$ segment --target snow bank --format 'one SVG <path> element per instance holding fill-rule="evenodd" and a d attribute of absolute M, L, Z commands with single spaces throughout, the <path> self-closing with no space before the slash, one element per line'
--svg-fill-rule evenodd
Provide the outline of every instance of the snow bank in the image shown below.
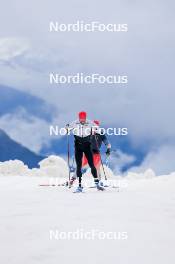
<path fill-rule="evenodd" d="M 150 179 L 155 177 L 156 176 L 155 172 L 151 169 L 150 168 L 148 169 L 144 172 L 142 173 L 128 172 L 127 176 L 125 178 L 130 180 L 131 179 Z"/>
<path fill-rule="evenodd" d="M 67 164 L 63 158 L 56 156 L 53 155 L 43 160 L 39 163 L 40 168 L 39 169 L 33 168 L 35 169 L 29 169 L 27 165 L 23 165 L 25 164 L 21 161 L 17 160 L 12 160 L 4 162 L 0 162 L 0 176 L 39 176 L 65 178 L 68 174 L 68 168 Z"/>
<path fill-rule="evenodd" d="M 18 160 L 13 160 L 2 162 L 0 162 L 0 176 L 32 176 L 37 177 L 35 176 L 58 178 L 67 178 L 68 176 L 68 168 L 67 163 L 62 157 L 52 155 L 42 160 L 39 164 L 40 168 L 30 169 L 22 161 Z M 110 168 L 109 168 L 104 165 L 105 174 L 106 174 L 108 179 L 112 179 L 117 178 L 129 180 L 146 179 L 150 179 L 156 177 L 156 175 L 154 171 L 150 168 L 146 170 L 147 171 L 141 173 L 129 171 L 126 176 L 120 175 L 114 175 L 114 174 Z M 88 179 L 92 178 L 90 169 L 88 169 L 86 173 L 83 176 L 83 178 Z M 104 180 L 104 174 L 102 166 L 101 169 L 101 176 Z M 171 176 L 175 175 L 175 172 L 170 173 L 172 174 L 168 174 Z"/>
<path fill-rule="evenodd" d="M 52 177 L 65 178 L 68 173 L 68 167 L 66 161 L 62 158 L 61 157 L 52 155 L 47 158 L 43 160 L 39 163 L 40 167 L 41 174 L 43 174 L 47 176 Z"/>
<path fill-rule="evenodd" d="M 8 160 L 10 161 L 0 162 L 0 176 L 4 175 L 5 176 L 11 175 L 13 176 L 20 175 L 20 176 L 28 174 L 29 168 L 28 170 L 28 166 L 24 165 L 24 163 L 22 161 L 18 160 Z"/>

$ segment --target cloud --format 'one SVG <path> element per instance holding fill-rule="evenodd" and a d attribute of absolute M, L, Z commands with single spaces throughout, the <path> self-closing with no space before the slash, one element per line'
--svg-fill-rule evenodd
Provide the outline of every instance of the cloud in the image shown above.
<path fill-rule="evenodd" d="M 143 172 L 149 168 L 151 168 L 155 171 L 157 175 L 162 175 L 170 173 L 174 171 L 175 169 L 175 164 L 174 160 L 175 154 L 175 145 L 165 145 L 163 146 L 162 146 L 158 149 L 154 151 L 149 153 L 140 167 L 136 167 L 131 169 L 131 171 L 136 172 Z"/>
<path fill-rule="evenodd" d="M 15 113 L 11 114 L 7 114 L 0 118 L 0 126 L 4 131 L 8 132 L 9 136 L 16 141 L 20 143 L 31 150 L 37 153 L 39 153 L 40 150 L 44 142 L 46 145 L 48 141 L 49 131 L 49 123 L 44 120 L 32 116 L 28 118 L 24 109 L 20 110 Z"/>
<path fill-rule="evenodd" d="M 29 49 L 29 45 L 26 40 L 25 40 L 21 38 L 14 38 L 8 37 L 10 38 L 0 38 L 0 62 L 7 62 L 23 54 Z"/>
<path fill-rule="evenodd" d="M 121 174 L 122 169 L 127 166 L 131 165 L 136 159 L 133 155 L 131 155 L 121 152 L 123 151 L 118 150 L 117 152 L 112 152 L 109 160 L 109 164 L 108 164 L 112 170 L 113 170 L 115 174 Z"/>
<path fill-rule="evenodd" d="M 175 38 L 173 32 L 175 2 L 170 0 L 168 5 L 163 1 L 135 1 L 131 3 L 127 1 L 92 1 L 84 2 L 77 0 L 70 3 L 68 8 L 67 2 L 53 0 L 52 2 L 32 1 L 23 3 L 18 0 L 14 0 L 10 7 L 5 1 L 0 16 L 0 22 L 7 21 L 1 33 L 8 36 L 8 39 L 26 39 L 30 39 L 30 50 L 25 50 L 28 44 L 22 43 L 15 46 L 15 52 L 10 43 L 8 49 L 0 53 L 3 59 L 16 64 L 13 69 L 7 65 L 0 65 L 0 81 L 8 85 L 12 85 L 20 89 L 29 91 L 34 94 L 59 107 L 61 113 L 58 122 L 65 123 L 75 118 L 76 113 L 83 108 L 88 112 L 90 118 L 98 118 L 105 125 L 128 127 L 130 137 L 133 145 L 140 149 L 149 144 L 150 150 L 175 142 L 175 127 L 174 118 L 175 106 L 174 102 L 175 91 L 172 87 L 174 80 L 174 46 Z M 96 85 L 88 86 L 83 85 L 71 86 L 49 86 L 48 77 L 50 71 L 68 74 L 79 72 L 89 73 L 114 74 L 118 72 L 127 74 L 129 81 L 127 87 L 103 86 Z M 61 34 L 55 33 L 49 33 L 49 20 L 55 20 L 64 23 L 72 23 L 78 20 L 91 21 L 95 20 L 105 23 L 128 23 L 129 32 L 124 34 L 98 33 L 65 33 Z M 10 23 L 3 15 L 8 15 Z M 13 27 L 10 26 L 13 20 Z M 42 13 L 40 11 L 42 5 Z M 20 56 L 14 54 L 21 54 Z"/>

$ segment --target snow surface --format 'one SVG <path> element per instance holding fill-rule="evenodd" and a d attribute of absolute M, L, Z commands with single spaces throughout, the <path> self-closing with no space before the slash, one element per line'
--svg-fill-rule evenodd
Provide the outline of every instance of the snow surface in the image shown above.
<path fill-rule="evenodd" d="M 40 169 L 29 170 L 21 161 L 11 161 L 0 163 L 0 255 L 0 263 L 5 264 L 65 264 L 70 263 L 101 264 L 112 263 L 125 264 L 163 264 L 165 263 L 174 264 L 175 254 L 174 246 L 175 242 L 175 173 L 168 175 L 157 177 L 152 170 L 148 170 L 142 174 L 130 173 L 124 178 L 113 176 L 111 172 L 106 170 L 110 179 L 116 179 L 120 184 L 119 192 L 117 188 L 109 188 L 104 192 L 100 192 L 95 189 L 90 189 L 85 186 L 85 193 L 79 194 L 74 194 L 73 189 L 69 189 L 65 187 L 42 187 L 38 184 L 47 183 L 51 177 L 60 177 L 64 182 L 64 177 L 68 171 L 65 161 L 59 157 L 52 156 L 40 163 Z M 107 234 L 109 231 L 127 234 L 127 239 L 91 239 L 55 239 L 50 237 L 50 231 L 73 232 L 79 230 L 85 232 L 89 232 L 93 230 Z M 84 183 L 91 181 L 91 176 L 87 174 L 84 179 Z"/>

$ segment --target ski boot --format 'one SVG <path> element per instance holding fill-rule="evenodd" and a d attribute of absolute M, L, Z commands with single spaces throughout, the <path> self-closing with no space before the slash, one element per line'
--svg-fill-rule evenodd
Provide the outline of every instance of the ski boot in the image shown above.
<path fill-rule="evenodd" d="M 102 183 L 98 181 L 100 180 L 96 181 L 95 182 L 95 183 L 97 190 L 102 191 L 106 190 L 105 189 L 103 186 L 103 184 L 100 184 Z"/>
<path fill-rule="evenodd" d="M 99 184 L 100 186 L 104 187 L 104 185 L 102 181 L 100 179 Z"/>
<path fill-rule="evenodd" d="M 82 193 L 83 191 L 83 187 L 82 186 L 78 186 L 74 192 L 75 193 Z"/>

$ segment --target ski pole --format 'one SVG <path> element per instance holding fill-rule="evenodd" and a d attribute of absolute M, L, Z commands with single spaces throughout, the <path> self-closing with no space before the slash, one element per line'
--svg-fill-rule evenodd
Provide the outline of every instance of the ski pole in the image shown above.
<path fill-rule="evenodd" d="M 105 171 L 104 166 L 100 152 L 99 151 L 101 163 L 103 170 L 105 178 L 106 181 L 107 179 L 107 177 Z"/>
<path fill-rule="evenodd" d="M 100 157 L 100 159 L 103 171 L 105 178 L 106 181 L 107 179 L 107 177 L 105 171 L 104 166 L 101 155 L 100 151 L 97 140 L 96 135 L 94 135 L 95 137 L 96 144 Z"/>
<path fill-rule="evenodd" d="M 70 143 L 69 136 L 69 132 L 67 129 L 67 160 L 69 173 L 68 176 L 68 181 L 70 184 Z"/>
<path fill-rule="evenodd" d="M 109 166 L 109 157 L 106 157 L 105 164 L 108 168 Z"/>

